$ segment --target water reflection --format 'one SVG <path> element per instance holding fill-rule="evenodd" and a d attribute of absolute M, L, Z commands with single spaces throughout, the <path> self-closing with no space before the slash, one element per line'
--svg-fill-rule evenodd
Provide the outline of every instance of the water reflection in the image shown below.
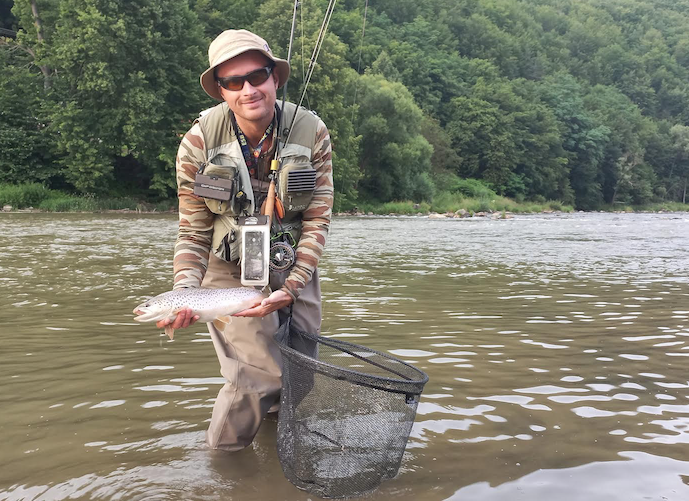
<path fill-rule="evenodd" d="M 384 484 L 370 499 L 616 499 L 689 499 L 682 475 L 689 476 L 689 383 L 684 362 L 689 353 L 689 252 L 689 219 L 683 215 L 587 215 L 520 217 L 505 221 L 435 221 L 412 218 L 342 218 L 335 221 L 322 268 L 324 297 L 324 334 L 392 353 L 424 369 L 430 376 L 399 477 Z M 182 332 L 171 342 L 153 327 L 132 323 L 131 306 L 168 288 L 176 220 L 173 216 L 111 216 L 18 214 L 0 217 L 0 280 L 6 292 L 0 299 L 0 401 L 4 405 L 0 418 L 0 499 L 225 499 L 308 500 L 284 479 L 275 455 L 275 425 L 267 422 L 254 446 L 236 456 L 205 450 L 204 433 L 217 390 L 222 384 L 208 334 L 203 328 Z"/>

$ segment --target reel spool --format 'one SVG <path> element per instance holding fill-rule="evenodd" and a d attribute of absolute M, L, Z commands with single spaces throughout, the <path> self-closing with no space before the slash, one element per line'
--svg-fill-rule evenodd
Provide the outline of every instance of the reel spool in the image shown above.
<path fill-rule="evenodd" d="M 273 271 L 285 271 L 291 268 L 295 261 L 296 256 L 294 250 L 291 245 L 283 241 L 272 242 L 270 249 L 269 255 L 270 269 Z"/>

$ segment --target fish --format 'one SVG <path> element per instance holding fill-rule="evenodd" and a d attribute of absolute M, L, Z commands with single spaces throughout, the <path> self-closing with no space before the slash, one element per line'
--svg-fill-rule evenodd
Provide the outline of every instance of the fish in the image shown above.
<path fill-rule="evenodd" d="M 140 322 L 154 322 L 165 319 L 173 321 L 182 309 L 191 308 L 194 315 L 198 315 L 201 322 L 208 322 L 219 321 L 226 324 L 231 322 L 231 315 L 253 306 L 265 296 L 257 289 L 246 287 L 239 287 L 235 288 L 214 289 L 206 288 L 187 288 L 172 290 L 156 296 L 137 306 L 133 311 L 136 316 L 134 320 Z M 164 330 L 171 340 L 174 336 L 174 330 L 169 324 Z"/>

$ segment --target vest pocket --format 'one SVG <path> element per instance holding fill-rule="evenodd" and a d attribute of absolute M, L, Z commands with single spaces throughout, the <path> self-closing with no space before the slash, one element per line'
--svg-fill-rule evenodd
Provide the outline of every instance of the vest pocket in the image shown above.
<path fill-rule="evenodd" d="M 236 218 L 225 215 L 221 215 L 215 218 L 212 237 L 211 248 L 214 255 L 220 259 L 229 262 L 237 261 L 240 256 L 240 236 L 239 227 Z"/>
<path fill-rule="evenodd" d="M 278 195 L 284 206 L 287 213 L 303 212 L 310 202 L 315 189 L 316 179 L 316 172 L 310 161 L 306 160 L 287 158 L 284 162 L 280 173 L 278 191 Z"/>
<path fill-rule="evenodd" d="M 222 180 L 229 181 L 231 185 L 229 200 L 219 200 L 211 198 L 203 198 L 207 206 L 214 214 L 238 214 L 236 206 L 235 195 L 240 187 L 238 162 L 234 158 L 223 156 L 215 156 L 213 161 L 208 163 L 202 173 L 202 174 L 211 178 L 216 178 Z"/>

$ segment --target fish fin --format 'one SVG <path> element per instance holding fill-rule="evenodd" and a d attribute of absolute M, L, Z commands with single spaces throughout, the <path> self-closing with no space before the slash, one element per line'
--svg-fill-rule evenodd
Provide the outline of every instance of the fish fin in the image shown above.
<path fill-rule="evenodd" d="M 174 328 L 171 327 L 171 325 L 166 325 L 165 328 L 165 332 L 171 340 L 173 339 L 174 335 Z"/>
<path fill-rule="evenodd" d="M 228 322 L 225 322 L 219 318 L 216 319 L 212 321 L 213 324 L 219 332 L 224 332 L 224 330 Z"/>
<path fill-rule="evenodd" d="M 230 324 L 232 323 L 232 319 L 230 315 L 225 315 L 227 316 L 221 316 L 216 319 L 225 324 Z"/>

